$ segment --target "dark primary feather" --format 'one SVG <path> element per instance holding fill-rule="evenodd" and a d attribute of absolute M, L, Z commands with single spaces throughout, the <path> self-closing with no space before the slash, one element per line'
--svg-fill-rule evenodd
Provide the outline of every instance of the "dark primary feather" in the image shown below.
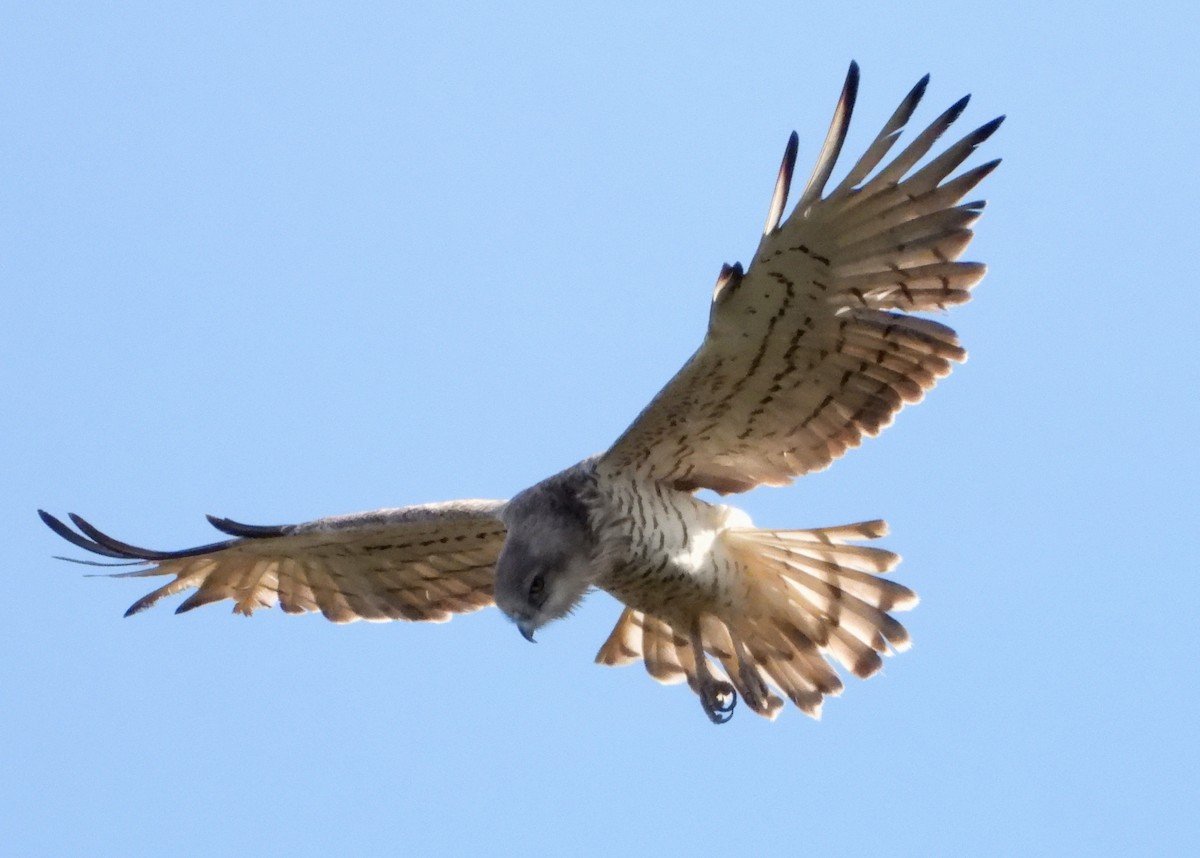
<path fill-rule="evenodd" d="M 930 80 L 930 75 L 926 73 L 910 91 L 893 113 L 870 146 L 852 167 L 830 196 L 840 196 L 861 183 L 882 160 L 898 138 L 913 114 L 924 95 Z"/>
<path fill-rule="evenodd" d="M 61 537 L 79 547 L 99 555 L 130 560 L 151 562 L 174 559 L 205 554 L 220 550 L 233 544 L 235 540 L 213 543 L 179 551 L 171 551 L 165 552 L 139 548 L 117 540 L 103 533 L 81 517 L 73 513 L 68 514 L 70 518 L 84 535 L 75 532 L 59 519 L 43 510 L 38 510 L 39 515 L 44 523 Z"/>
<path fill-rule="evenodd" d="M 797 157 L 799 138 L 797 132 L 792 131 L 787 142 L 782 160 L 764 229 L 764 235 L 770 234 L 778 227 L 787 204 L 787 199 Z"/>
<path fill-rule="evenodd" d="M 818 156 L 809 180 L 796 204 L 797 210 L 803 211 L 821 196 L 841 152 L 849 127 L 849 123 L 856 101 L 860 77 L 859 69 L 856 63 L 852 61 L 825 140 Z"/>
<path fill-rule="evenodd" d="M 269 538 L 283 536 L 294 530 L 295 526 L 291 525 L 251 525 L 237 522 L 227 518 L 205 515 L 207 519 L 213 527 L 232 536 L 253 539 Z"/>

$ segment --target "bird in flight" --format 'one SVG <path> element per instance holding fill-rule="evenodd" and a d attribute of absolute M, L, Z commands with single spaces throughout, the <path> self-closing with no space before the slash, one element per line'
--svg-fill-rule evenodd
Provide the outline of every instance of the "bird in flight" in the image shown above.
<path fill-rule="evenodd" d="M 966 356 L 953 330 L 918 314 L 964 303 L 986 271 L 981 263 L 959 261 L 985 203 L 960 201 L 1000 163 L 997 159 L 949 177 L 1001 125 L 1002 116 L 965 135 L 917 168 L 967 105 L 967 96 L 952 105 L 881 168 L 926 90 L 928 75 L 915 85 L 837 186 L 826 191 L 850 123 L 859 81 L 858 66 L 852 63 L 812 175 L 784 218 L 799 142 L 794 131 L 788 140 L 760 242 L 749 266 L 724 265 L 715 284 L 707 332 L 698 350 L 608 450 L 535 484 L 509 500 L 460 500 L 331 517 L 295 525 L 259 526 L 209 515 L 210 524 L 230 538 L 193 548 L 157 552 L 116 540 L 72 513 L 73 528 L 43 510 L 38 514 L 55 533 L 82 549 L 138 567 L 114 577 L 166 577 L 171 580 L 130 606 L 127 616 L 189 589 L 177 612 L 228 599 L 241 615 L 277 604 L 288 613 L 320 612 L 332 622 L 405 620 L 439 622 L 495 603 L 530 641 L 541 626 L 568 614 L 593 587 L 612 593 L 625 607 L 595 661 L 611 666 L 642 660 L 650 675 L 664 684 L 687 683 L 714 724 L 729 720 L 739 695 L 752 712 L 773 719 L 788 701 L 817 718 L 825 697 L 844 688 L 833 663 L 864 679 L 881 669 L 881 656 L 908 648 L 909 634 L 892 615 L 917 603 L 915 592 L 882 576 L 900 561 L 893 552 L 859 543 L 886 534 L 883 520 L 804 530 L 755 529 L 745 512 L 696 497 L 701 488 L 725 494 L 781 484 L 825 467 L 867 436 L 874 436 Z"/>

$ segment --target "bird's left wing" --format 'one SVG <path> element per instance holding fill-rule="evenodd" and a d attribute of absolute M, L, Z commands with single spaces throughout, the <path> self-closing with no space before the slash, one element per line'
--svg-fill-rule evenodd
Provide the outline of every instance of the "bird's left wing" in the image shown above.
<path fill-rule="evenodd" d="M 173 580 L 134 603 L 125 615 L 144 610 L 166 596 L 196 589 L 177 609 L 178 613 L 225 599 L 234 600 L 234 612 L 245 614 L 277 604 L 287 613 L 320 612 L 333 622 L 406 620 L 439 622 L 492 604 L 494 566 L 507 533 L 497 515 L 504 502 L 496 500 L 462 500 L 326 518 L 298 525 L 254 526 L 209 516 L 209 521 L 232 539 L 180 551 L 155 551 L 132 546 L 104 534 L 79 516 L 69 515 L 78 532 L 45 511 L 38 511 L 44 522 L 62 538 L 93 553 L 135 565 L 148 565 L 113 577 L 173 576 Z"/>
<path fill-rule="evenodd" d="M 725 265 L 714 292 L 708 331 L 702 346 L 601 459 L 598 467 L 617 473 L 635 474 L 686 490 L 708 488 L 724 493 L 789 482 L 795 477 L 824 467 L 867 435 L 876 435 L 905 403 L 916 401 L 965 354 L 951 328 L 911 314 L 965 302 L 986 270 L 982 264 L 956 261 L 973 236 L 970 227 L 980 215 L 983 202 L 958 202 L 1000 162 L 994 161 L 947 178 L 999 126 L 1002 116 L 966 135 L 918 169 L 914 169 L 964 109 L 966 97 L 952 106 L 876 173 L 922 97 L 928 76 L 915 86 L 837 188 L 824 193 L 846 135 L 858 85 L 858 68 L 852 64 L 818 162 L 790 217 L 782 219 L 798 147 L 795 133 L 789 139 L 761 243 L 748 270 Z"/>

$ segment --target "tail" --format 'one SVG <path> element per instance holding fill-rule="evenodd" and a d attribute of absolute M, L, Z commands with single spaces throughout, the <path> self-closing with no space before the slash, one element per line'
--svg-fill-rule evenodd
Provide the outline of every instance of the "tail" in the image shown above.
<path fill-rule="evenodd" d="M 824 696 L 841 694 L 843 683 L 827 658 L 863 679 L 881 670 L 883 656 L 910 647 L 907 631 L 887 612 L 911 609 L 919 601 L 913 590 L 878 576 L 899 564 L 900 556 L 883 549 L 848 543 L 880 537 L 888 532 L 884 521 L 873 521 L 830 528 L 782 531 L 736 528 L 723 531 L 721 547 L 743 579 L 744 601 L 735 619 L 704 615 L 698 620 L 699 642 L 705 654 L 718 662 L 714 666 L 698 651 L 689 629 L 676 629 L 661 619 L 627 608 L 596 658 L 598 664 L 617 665 L 643 660 L 650 675 L 667 685 L 686 681 L 697 693 L 706 670 L 723 673 L 755 713 L 774 719 L 784 702 L 769 689 L 774 687 L 808 715 L 819 719 Z"/>

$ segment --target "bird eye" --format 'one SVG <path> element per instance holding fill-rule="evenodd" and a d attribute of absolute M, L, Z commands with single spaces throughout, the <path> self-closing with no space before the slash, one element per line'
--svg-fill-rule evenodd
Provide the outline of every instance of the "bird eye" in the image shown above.
<path fill-rule="evenodd" d="M 531 599 L 536 598 L 541 595 L 544 589 L 544 578 L 541 574 L 537 574 L 532 580 L 529 587 L 529 595 Z"/>

